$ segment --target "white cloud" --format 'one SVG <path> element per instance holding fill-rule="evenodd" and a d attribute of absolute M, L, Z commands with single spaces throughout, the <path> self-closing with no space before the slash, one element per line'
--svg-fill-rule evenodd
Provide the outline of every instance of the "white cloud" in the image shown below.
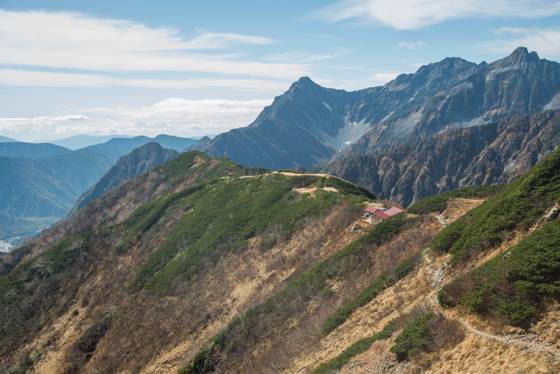
<path fill-rule="evenodd" d="M 420 41 L 417 41 L 413 42 L 402 42 L 398 43 L 398 47 L 404 49 L 410 49 L 412 50 L 422 48 L 426 46 L 426 45 L 424 42 Z"/>
<path fill-rule="evenodd" d="M 313 54 L 295 51 L 271 54 L 264 56 L 264 59 L 268 61 L 293 62 L 300 64 L 309 64 L 333 59 L 339 57 L 346 52 L 340 49 L 339 51 L 331 53 L 319 53 Z"/>
<path fill-rule="evenodd" d="M 520 28 L 505 27 L 496 30 L 496 35 L 504 39 L 483 43 L 481 43 L 481 47 L 488 49 L 500 54 L 505 54 L 509 53 L 517 47 L 523 46 L 536 51 L 541 55 L 548 58 L 560 59 L 560 28 L 545 29 L 529 28 Z"/>
<path fill-rule="evenodd" d="M 104 71 L 127 71 L 132 72 L 161 71 L 196 72 L 274 78 L 293 79 L 307 73 L 307 66 L 290 63 L 265 62 L 243 59 L 230 55 L 205 54 L 200 51 L 195 53 L 193 49 L 202 50 L 223 48 L 236 44 L 270 44 L 272 40 L 267 37 L 229 33 L 203 33 L 190 40 L 183 38 L 178 30 L 167 28 L 156 28 L 129 21 L 93 17 L 79 13 L 34 11 L 10 11 L 0 10 L 0 63 L 7 64 Z"/>
<path fill-rule="evenodd" d="M 289 86 L 290 81 L 286 81 L 255 79 L 200 78 L 186 79 L 149 79 L 121 78 L 104 75 L 94 74 L 47 72 L 15 69 L 0 69 L 0 85 L 5 86 L 34 87 L 135 87 L 166 89 L 190 89 L 216 87 L 257 92 L 276 93 Z"/>
<path fill-rule="evenodd" d="M 452 19 L 479 17 L 501 17 L 538 18 L 560 14 L 560 1 L 556 0 L 413 0 L 342 0 L 333 5 L 324 8 L 318 11 L 316 15 L 330 22 L 336 22 L 353 19 L 378 23 L 389 26 L 395 29 L 404 30 L 416 29 L 443 22 Z"/>
<path fill-rule="evenodd" d="M 45 141 L 80 134 L 104 135 L 115 134 L 140 135 L 156 135 L 162 133 L 184 136 L 198 136 L 221 133 L 230 129 L 247 125 L 252 121 L 265 106 L 270 104 L 271 100 L 189 100 L 178 98 L 172 98 L 145 107 L 117 107 L 88 109 L 77 112 L 52 116 L 47 116 L 23 118 L 0 118 L 0 134 L 28 141 Z"/>
<path fill-rule="evenodd" d="M 259 45 L 272 44 L 274 40 L 262 36 L 246 35 L 231 33 L 217 33 L 205 32 L 186 42 L 186 48 L 191 49 L 215 49 L 226 48 L 234 44 L 254 44 Z"/>

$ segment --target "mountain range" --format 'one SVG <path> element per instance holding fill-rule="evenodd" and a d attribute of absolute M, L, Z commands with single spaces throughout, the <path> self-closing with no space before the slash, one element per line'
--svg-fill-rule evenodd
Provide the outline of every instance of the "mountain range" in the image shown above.
<path fill-rule="evenodd" d="M 464 128 L 451 129 L 419 141 L 406 143 L 392 147 L 384 152 L 369 153 L 353 152 L 343 158 L 331 162 L 322 169 L 350 180 L 376 193 L 407 205 L 424 197 L 462 187 L 509 183 L 527 171 L 541 159 L 560 145 L 560 111 L 549 110 L 541 113 L 508 117 L 488 124 Z"/>
<path fill-rule="evenodd" d="M 492 135 L 480 141 L 489 146 L 493 136 L 498 141 L 508 141 L 508 132 L 512 131 L 512 136 L 523 136 L 523 126 L 545 142 L 544 149 L 549 150 L 559 144 L 554 123 L 549 123 L 548 127 L 534 126 L 543 111 L 560 109 L 560 63 L 539 58 L 537 53 L 520 47 L 504 58 L 493 62 L 476 64 L 460 58 L 447 58 L 439 62 L 423 66 L 412 74 L 402 74 L 384 86 L 349 92 L 321 87 L 305 76 L 296 82 L 283 95 L 276 97 L 272 104 L 263 110 L 252 124 L 199 142 L 196 148 L 213 156 L 228 157 L 241 164 L 268 168 L 323 169 L 341 175 L 377 193 L 406 204 L 429 194 L 475 183 L 485 179 L 477 174 L 480 170 L 493 168 L 491 177 L 486 178 L 490 182 L 509 181 L 508 176 L 494 175 L 500 172 L 484 154 L 493 152 L 488 148 L 475 150 L 481 157 L 458 153 L 449 161 L 436 157 L 435 164 L 446 162 L 446 170 L 453 174 L 430 173 L 416 163 L 405 170 L 396 170 L 395 163 L 405 160 L 415 161 L 420 149 L 434 145 L 452 148 L 452 144 L 443 144 L 463 135 L 474 136 L 499 131 L 502 136 Z M 545 153 L 538 148 L 520 148 L 535 144 L 526 139 L 508 147 L 508 152 L 500 155 L 502 164 L 518 169 L 517 173 L 525 172 Z M 516 159 L 525 159 L 520 168 L 516 166 Z M 488 125 L 485 129 L 463 130 Z M 552 122 L 557 120 L 556 115 L 549 115 Z M 544 128 L 548 133 L 533 132 Z M 468 168 L 464 167 L 468 162 L 475 162 Z M 419 162 L 431 162 L 430 158 Z M 509 129 L 508 124 L 516 128 Z"/>
<path fill-rule="evenodd" d="M 382 205 L 372 194 L 347 181 L 330 175 L 272 171 L 243 167 L 227 159 L 214 159 L 198 152 L 186 152 L 150 172 L 127 181 L 10 254 L 0 256 L 0 372 L 111 373 L 264 373 L 273 372 L 296 373 L 534 372 L 555 373 L 560 369 L 558 342 L 560 214 L 560 149 L 543 158 L 536 166 L 510 184 L 495 188 L 481 187 L 457 190 L 416 202 L 408 211 L 383 220 L 364 217 L 364 208 Z"/>
<path fill-rule="evenodd" d="M 58 139 L 50 141 L 49 143 L 57 145 L 73 150 L 75 150 L 98 144 L 104 143 L 112 139 L 117 138 L 131 138 L 134 136 L 116 135 L 95 135 L 79 134 L 66 138 Z"/>
<path fill-rule="evenodd" d="M 70 153 L 69 149 L 56 145 L 48 143 L 37 143 L 15 142 L 0 142 L 0 157 L 36 159 L 58 156 Z"/>
<path fill-rule="evenodd" d="M 16 140 L 0 135 L 0 143 L 9 142 L 17 142 Z"/>
<path fill-rule="evenodd" d="M 177 157 L 179 154 L 176 150 L 165 149 L 156 142 L 150 142 L 135 149 L 131 152 L 121 157 L 111 169 L 93 186 L 80 197 L 74 208 L 74 211 L 81 209 L 95 199 L 116 188 L 121 184 L 134 177 L 142 174 L 156 167 L 160 166 Z"/>
<path fill-rule="evenodd" d="M 27 143 L 1 143 L 0 172 L 3 176 L 3 182 L 0 186 L 0 218 L 3 223 L 0 227 L 0 240 L 25 237 L 33 234 L 65 216 L 79 199 L 81 195 L 98 182 L 103 175 L 111 168 L 120 157 L 145 144 L 154 141 L 166 148 L 183 151 L 193 144 L 196 140 L 163 135 L 153 138 L 146 137 L 116 138 L 104 143 L 72 151 L 59 146 Z"/>
<path fill-rule="evenodd" d="M 560 147 L 560 66 L 520 47 L 509 56 L 494 62 L 476 64 L 452 57 L 400 76 L 383 86 L 353 92 L 324 88 L 305 77 L 294 83 L 248 126 L 196 142 L 190 139 L 168 137 L 119 139 L 73 151 L 53 144 L 0 143 L 0 175 L 7 177 L 0 187 L 0 228 L 22 234 L 52 225 L 11 252 L 0 255 L 0 373 L 310 373 L 314 374 L 361 373 L 560 372 Z"/>

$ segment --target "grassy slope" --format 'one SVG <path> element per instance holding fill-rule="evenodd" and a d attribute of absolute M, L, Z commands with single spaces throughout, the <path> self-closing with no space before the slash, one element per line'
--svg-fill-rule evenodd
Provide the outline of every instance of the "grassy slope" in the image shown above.
<path fill-rule="evenodd" d="M 497 318 L 509 324 L 526 327 L 537 320 L 547 298 L 560 300 L 560 221 L 551 221 L 513 247 L 506 254 L 497 257 L 463 277 L 456 280 L 444 288 L 440 293 L 439 297 L 443 305 L 452 306 L 461 305 L 473 312 Z"/>
<path fill-rule="evenodd" d="M 452 306 L 461 305 L 469 310 L 480 314 L 497 318 L 506 323 L 522 327 L 527 327 L 537 320 L 546 300 L 560 298 L 560 222 L 556 219 L 545 224 L 508 251 L 446 286 L 440 293 L 440 300 L 443 305 Z M 499 193 L 443 230 L 434 238 L 433 247 L 443 251 L 449 251 L 457 261 L 462 261 L 479 252 L 495 246 L 512 235 L 515 230 L 525 230 L 540 222 L 549 209 L 560 201 L 560 150 L 557 150 L 543 160 L 527 174 L 512 184 L 503 187 Z"/>
<path fill-rule="evenodd" d="M 395 331 L 396 327 L 394 322 L 390 322 L 379 332 L 365 338 L 358 340 L 336 357 L 322 364 L 313 370 L 312 374 L 325 374 L 338 373 L 340 369 L 354 357 L 366 351 L 377 341 L 388 339 Z"/>
<path fill-rule="evenodd" d="M 504 187 L 499 185 L 497 186 L 480 186 L 463 188 L 450 191 L 440 194 L 428 197 L 416 202 L 408 208 L 408 213 L 419 214 L 426 214 L 434 212 L 442 213 L 447 208 L 447 204 L 451 199 L 460 198 L 487 198 L 496 194 Z"/>
<path fill-rule="evenodd" d="M 55 295 L 62 290 L 71 294 L 76 287 L 75 282 L 66 281 L 76 276 L 72 270 L 77 263 L 86 261 L 89 254 L 89 246 L 90 236 L 86 233 L 81 235 L 69 236 L 54 244 L 37 257 L 20 264 L 6 275 L 0 277 L 0 339 L 0 353 L 14 344 L 26 334 L 37 330 L 47 323 L 50 310 L 55 307 L 57 301 Z"/>
<path fill-rule="evenodd" d="M 199 152 L 189 152 L 168 163 L 159 170 L 168 183 L 177 183 L 187 178 L 191 179 L 189 187 L 152 200 L 137 209 L 124 223 L 125 234 L 116 248 L 118 252 L 124 251 L 151 229 L 159 229 L 162 219 L 174 211 L 187 211 L 167 232 L 164 242 L 150 255 L 145 263 L 137 272 L 131 284 L 133 290 L 144 288 L 152 291 L 169 292 L 177 281 L 188 280 L 205 266 L 212 265 L 226 253 L 246 249 L 249 240 L 257 235 L 264 235 L 262 249 L 266 250 L 277 242 L 289 238 L 301 225 L 304 220 L 320 215 L 336 204 L 343 202 L 357 207 L 364 199 L 373 197 L 370 193 L 350 183 L 338 179 L 313 176 L 298 176 L 290 177 L 279 174 L 270 174 L 261 169 L 244 168 L 226 159 L 213 160 Z M 318 189 L 313 195 L 296 193 L 294 188 L 313 187 L 337 187 L 339 194 Z M 192 178 L 193 170 L 197 170 L 196 178 Z"/>
<path fill-rule="evenodd" d="M 543 160 L 528 173 L 515 182 L 502 188 L 495 196 L 491 197 L 483 204 L 469 212 L 440 232 L 433 240 L 432 247 L 437 250 L 451 253 L 456 261 L 466 260 L 474 255 L 497 245 L 507 238 L 516 230 L 526 230 L 537 222 L 554 204 L 560 200 L 560 150 L 557 150 Z"/>
<path fill-rule="evenodd" d="M 145 221 L 152 222 L 165 211 L 171 209 L 177 204 L 189 211 L 171 228 L 163 244 L 151 254 L 146 263 L 138 272 L 134 282 L 134 287 L 162 291 L 168 291 L 177 279 L 187 280 L 205 265 L 215 263 L 225 253 L 241 250 L 247 247 L 248 240 L 256 235 L 266 233 L 269 247 L 277 241 L 284 240 L 299 228 L 302 221 L 323 213 L 335 204 L 345 200 L 356 205 L 364 199 L 354 195 L 345 195 L 319 190 L 314 195 L 297 193 L 292 189 L 320 183 L 320 178 L 290 177 L 275 174 L 249 178 L 239 178 L 221 179 L 203 186 L 186 194 L 182 192 L 162 198 L 147 210 L 140 207 L 140 214 L 134 214 L 128 224 L 142 230 L 149 226 Z M 138 223 L 137 216 L 143 217 Z"/>
<path fill-rule="evenodd" d="M 355 298 L 342 305 L 337 311 L 326 320 L 322 328 L 323 334 L 327 334 L 346 321 L 354 311 L 367 304 L 374 299 L 379 293 L 395 284 L 399 280 L 406 276 L 414 267 L 417 259 L 413 257 L 403 261 L 396 268 L 389 271 L 385 272 L 378 277 L 365 289 Z"/>
<path fill-rule="evenodd" d="M 395 236 L 406 228 L 415 224 L 416 220 L 407 218 L 401 214 L 376 225 L 370 232 L 333 255 L 305 271 L 294 276 L 286 282 L 284 287 L 265 302 L 249 310 L 243 315 L 237 318 L 215 337 L 208 342 L 184 371 L 190 373 L 201 373 L 212 372 L 226 356 L 244 352 L 261 337 L 265 336 L 278 327 L 278 323 L 298 314 L 310 300 L 315 299 L 327 300 L 333 293 L 328 284 L 331 280 L 350 276 L 353 272 L 363 270 L 368 266 L 363 265 L 372 249 Z"/>

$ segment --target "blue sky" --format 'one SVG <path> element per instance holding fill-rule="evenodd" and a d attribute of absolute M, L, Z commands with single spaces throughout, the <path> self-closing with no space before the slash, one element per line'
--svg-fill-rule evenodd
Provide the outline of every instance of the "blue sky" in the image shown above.
<path fill-rule="evenodd" d="M 33 141 L 45 140 L 81 133 L 103 134 L 118 133 L 153 135 L 162 132 L 191 136 L 217 133 L 249 123 L 262 108 L 300 76 L 305 75 L 326 86 L 350 90 L 383 84 L 399 73 L 415 71 L 420 65 L 440 60 L 448 56 L 459 56 L 475 62 L 491 61 L 506 55 L 518 45 L 524 45 L 550 59 L 560 59 L 560 0 L 424 0 L 236 1 L 85 1 L 52 1 L 0 0 L 0 134 Z"/>

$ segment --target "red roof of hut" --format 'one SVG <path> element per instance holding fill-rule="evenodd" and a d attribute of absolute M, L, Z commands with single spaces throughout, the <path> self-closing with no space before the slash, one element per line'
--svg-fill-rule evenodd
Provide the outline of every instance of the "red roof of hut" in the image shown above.
<path fill-rule="evenodd" d="M 399 208 L 396 207 L 392 207 L 388 209 L 384 211 L 384 212 L 387 217 L 391 217 L 400 213 L 404 211 L 403 210 Z"/>

